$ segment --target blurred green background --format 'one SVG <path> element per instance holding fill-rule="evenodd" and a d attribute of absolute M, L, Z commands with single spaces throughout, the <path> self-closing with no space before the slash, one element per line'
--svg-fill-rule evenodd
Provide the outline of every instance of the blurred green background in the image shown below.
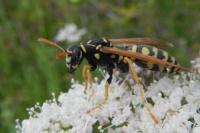
<path fill-rule="evenodd" d="M 168 51 L 173 55 L 185 66 L 189 66 L 189 61 L 196 56 L 200 47 L 200 0 L 123 0 L 116 0 L 112 1 L 104 0 L 58 0 L 0 0 L 0 122 L 0 132 L 5 133 L 10 133 L 15 132 L 15 118 L 24 119 L 29 117 L 25 108 L 34 106 L 37 101 L 41 103 L 50 98 L 53 91 L 57 95 L 62 91 L 66 91 L 70 84 L 70 79 L 73 77 L 78 80 L 82 80 L 81 75 L 81 70 L 79 69 L 75 76 L 68 76 L 64 59 L 60 60 L 56 60 L 55 55 L 57 49 L 41 44 L 36 41 L 38 37 L 46 37 L 53 39 L 60 29 L 67 23 L 74 23 L 80 28 L 85 28 L 87 32 L 82 39 L 85 40 L 95 37 L 119 38 L 120 37 L 144 37 L 142 36 L 154 37 L 170 41 L 176 46 Z M 70 43 L 63 42 L 62 46 L 66 47 Z"/>

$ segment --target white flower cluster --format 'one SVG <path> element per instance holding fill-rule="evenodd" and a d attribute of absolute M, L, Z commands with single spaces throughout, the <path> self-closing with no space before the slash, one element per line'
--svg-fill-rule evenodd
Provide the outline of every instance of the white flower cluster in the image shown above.
<path fill-rule="evenodd" d="M 149 115 L 142 105 L 139 90 L 136 86 L 133 87 L 134 91 L 134 95 L 132 95 L 129 85 L 124 81 L 114 78 L 110 86 L 109 98 L 106 104 L 105 104 L 99 109 L 89 114 L 85 113 L 103 98 L 103 91 L 105 80 L 106 78 L 99 83 L 97 81 L 93 84 L 94 94 L 91 98 L 90 95 L 90 88 L 85 95 L 82 91 L 84 87 L 81 83 L 73 82 L 71 87 L 67 93 L 61 93 L 57 100 L 55 99 L 45 102 L 41 106 L 37 104 L 36 107 L 29 109 L 30 117 L 20 122 L 18 121 L 16 127 L 18 133 L 93 133 L 97 132 L 120 133 L 200 133 L 200 81 L 190 74 L 181 74 L 181 75 L 173 79 L 165 77 L 147 87 L 147 91 L 145 92 L 148 102 L 152 104 L 151 110 L 155 113 L 160 120 L 158 124 L 154 124 Z"/>
<path fill-rule="evenodd" d="M 58 33 L 55 37 L 55 41 L 65 41 L 65 40 L 71 43 L 79 41 L 84 34 L 86 33 L 86 29 L 82 28 L 83 29 L 79 29 L 76 27 L 78 26 L 72 23 L 68 23 L 66 24 L 65 24 L 64 28 L 60 29 Z"/>
<path fill-rule="evenodd" d="M 191 63 L 193 66 L 193 67 L 197 72 L 198 73 L 200 74 L 200 57 L 196 58 L 196 59 L 191 61 Z M 199 54 L 200 54 L 200 53 L 199 52 Z"/>

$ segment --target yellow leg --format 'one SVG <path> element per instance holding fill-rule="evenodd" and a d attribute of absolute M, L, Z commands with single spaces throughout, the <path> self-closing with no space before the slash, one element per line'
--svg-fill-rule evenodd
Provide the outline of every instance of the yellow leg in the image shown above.
<path fill-rule="evenodd" d="M 144 94 L 144 90 L 143 86 L 140 81 L 138 76 L 132 64 L 132 62 L 129 58 L 125 57 L 124 60 L 124 62 L 128 64 L 132 77 L 133 78 L 135 82 L 138 86 L 140 89 L 141 97 L 142 101 L 144 104 L 144 106 L 154 122 L 155 123 L 157 124 L 159 121 L 159 120 L 154 113 L 153 114 L 148 106 L 148 103 L 146 99 Z"/>
<path fill-rule="evenodd" d="M 104 90 L 104 99 L 98 103 L 97 104 L 97 105 L 86 112 L 88 114 L 89 114 L 99 108 L 104 104 L 107 102 L 109 94 L 109 84 L 110 83 L 106 82 Z"/>
<path fill-rule="evenodd" d="M 91 89 L 92 85 L 92 83 L 93 83 L 91 74 L 90 70 L 90 66 L 88 65 L 84 65 L 82 72 L 83 77 L 85 82 L 85 87 L 83 91 L 86 95 L 86 91 L 88 87 L 88 82 L 89 84 Z M 92 89 L 92 95 L 94 93 Z"/>

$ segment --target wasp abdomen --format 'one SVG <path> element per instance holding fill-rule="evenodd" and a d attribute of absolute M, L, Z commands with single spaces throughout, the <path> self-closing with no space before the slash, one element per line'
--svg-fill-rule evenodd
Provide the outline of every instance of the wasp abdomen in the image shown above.
<path fill-rule="evenodd" d="M 141 54 L 154 57 L 164 61 L 166 61 L 173 64 L 177 65 L 177 63 L 176 59 L 172 56 L 169 55 L 168 52 L 165 51 L 161 49 L 159 49 L 155 47 L 143 45 L 134 45 L 132 48 L 132 52 L 134 52 L 141 53 Z M 164 72 L 169 72 L 169 73 L 173 72 L 177 72 L 180 70 L 174 67 L 164 67 L 157 64 L 153 64 L 147 61 L 142 61 L 138 59 L 134 59 L 136 60 L 134 62 L 141 67 L 146 68 L 150 70 Z"/>

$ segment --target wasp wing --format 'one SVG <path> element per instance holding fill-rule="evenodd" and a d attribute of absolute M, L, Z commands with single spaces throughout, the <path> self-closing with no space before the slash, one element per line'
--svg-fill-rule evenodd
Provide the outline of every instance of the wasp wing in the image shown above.
<path fill-rule="evenodd" d="M 143 45 L 141 44 L 145 45 L 143 44 L 155 46 L 165 47 L 169 46 L 167 47 L 171 47 L 175 46 L 173 44 L 162 40 L 151 38 L 145 37 L 147 38 L 143 37 L 145 38 L 129 38 L 113 39 L 107 39 L 112 43 L 110 44 L 117 45 Z"/>
<path fill-rule="evenodd" d="M 187 68 L 185 68 L 179 65 L 176 65 L 172 63 L 170 63 L 166 61 L 156 58 L 152 56 L 144 55 L 140 53 L 128 51 L 115 48 L 106 47 L 102 47 L 104 48 L 101 48 L 101 52 L 105 53 L 114 54 L 120 55 L 123 56 L 137 59 L 148 62 L 162 66 L 167 67 L 174 67 L 178 69 L 182 69 L 180 70 L 185 71 L 189 72 L 190 70 Z"/>

